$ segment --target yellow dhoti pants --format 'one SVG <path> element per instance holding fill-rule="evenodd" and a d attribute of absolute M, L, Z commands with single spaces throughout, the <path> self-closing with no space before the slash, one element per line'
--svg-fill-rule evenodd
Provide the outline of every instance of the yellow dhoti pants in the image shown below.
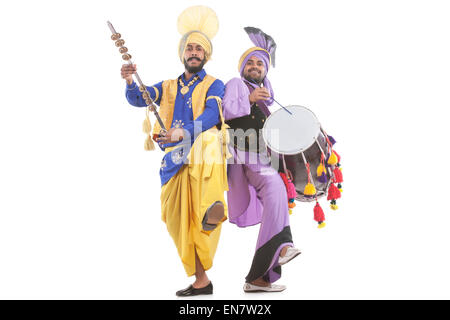
<path fill-rule="evenodd" d="M 222 148 L 217 128 L 211 128 L 203 133 L 196 139 L 188 156 L 189 163 L 184 165 L 161 189 L 161 201 L 162 219 L 166 224 L 168 231 L 176 246 L 186 272 L 189 277 L 195 273 L 195 252 L 206 271 L 213 266 L 213 260 L 217 247 L 221 230 L 221 221 L 213 231 L 204 231 L 202 227 L 202 221 L 208 208 L 217 201 L 222 202 L 225 208 L 225 216 L 222 222 L 226 220 L 227 214 L 227 208 L 224 198 L 224 192 L 228 190 L 226 171 L 226 162 L 223 157 Z"/>

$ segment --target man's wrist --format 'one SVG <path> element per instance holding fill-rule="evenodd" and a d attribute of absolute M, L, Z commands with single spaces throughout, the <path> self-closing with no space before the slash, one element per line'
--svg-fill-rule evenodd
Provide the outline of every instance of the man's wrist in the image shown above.
<path fill-rule="evenodd" d="M 127 79 L 126 84 L 127 90 L 132 90 L 136 88 L 136 83 L 133 81 L 130 83 L 129 84 Z"/>

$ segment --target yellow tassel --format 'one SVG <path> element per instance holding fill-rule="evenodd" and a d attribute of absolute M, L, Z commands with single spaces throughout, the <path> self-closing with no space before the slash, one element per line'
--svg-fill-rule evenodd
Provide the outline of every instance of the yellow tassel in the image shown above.
<path fill-rule="evenodd" d="M 308 183 L 305 187 L 303 194 L 306 195 L 312 196 L 316 194 L 316 190 L 313 184 L 312 183 Z"/>
<path fill-rule="evenodd" d="M 152 129 L 151 123 L 149 118 L 147 114 L 146 118 L 143 123 L 143 132 L 147 134 L 150 134 Z"/>
<path fill-rule="evenodd" d="M 335 153 L 333 151 L 327 162 L 330 165 L 336 165 L 338 161 L 338 159 Z"/>
<path fill-rule="evenodd" d="M 289 209 L 289 215 L 292 215 L 293 211 L 292 209 Z"/>
<path fill-rule="evenodd" d="M 333 204 L 329 206 L 331 207 L 330 208 L 333 210 L 337 210 L 338 208 L 338 206 Z"/>
<path fill-rule="evenodd" d="M 325 171 L 325 167 L 321 164 L 320 164 L 317 169 L 317 176 L 320 177 Z"/>
<path fill-rule="evenodd" d="M 144 149 L 147 151 L 151 151 L 155 150 L 155 148 L 151 135 L 152 129 L 151 122 L 149 116 L 149 114 L 150 110 L 148 106 L 146 109 L 146 117 L 143 123 L 143 132 L 147 134 L 147 137 L 144 144 Z"/>
<path fill-rule="evenodd" d="M 327 225 L 325 224 L 327 223 L 323 222 L 319 224 L 318 227 L 320 229 L 325 227 Z"/>
<path fill-rule="evenodd" d="M 155 147 L 152 139 L 150 135 L 148 135 L 147 139 L 145 141 L 144 147 L 146 151 L 151 151 L 155 150 Z"/>

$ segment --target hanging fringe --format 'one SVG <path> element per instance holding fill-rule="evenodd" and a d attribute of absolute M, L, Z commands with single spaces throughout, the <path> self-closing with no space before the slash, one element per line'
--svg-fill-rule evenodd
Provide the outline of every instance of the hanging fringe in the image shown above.
<path fill-rule="evenodd" d="M 337 183 L 342 183 L 343 181 L 343 177 L 341 169 L 339 167 L 335 167 L 333 171 L 334 177 L 334 182 Z"/>
<path fill-rule="evenodd" d="M 327 164 L 331 166 L 334 165 L 336 165 L 338 163 L 338 159 L 334 151 L 333 150 L 330 156 L 327 161 Z"/>
<path fill-rule="evenodd" d="M 147 151 L 151 151 L 155 150 L 155 148 L 151 135 L 152 128 L 151 123 L 149 116 L 149 107 L 147 107 L 146 110 L 146 117 L 143 123 L 143 131 L 147 136 L 144 145 L 144 149 Z"/>
<path fill-rule="evenodd" d="M 309 163 L 306 162 L 306 158 L 304 158 L 307 171 L 308 182 L 305 187 L 303 192 L 305 196 L 312 196 L 316 195 L 316 189 L 314 185 L 311 180 L 311 176 L 310 167 Z"/>
<path fill-rule="evenodd" d="M 304 192 L 303 192 L 305 196 L 314 196 L 316 194 L 316 190 L 313 184 L 311 183 L 307 183 L 307 184 L 304 189 Z"/>
<path fill-rule="evenodd" d="M 295 201 L 297 194 L 295 187 L 295 186 L 285 173 L 281 172 L 279 173 L 285 185 L 287 193 L 288 201 L 288 205 L 289 209 L 291 209 L 295 207 L 296 206 Z M 292 215 L 292 210 L 290 210 L 290 215 L 291 213 Z"/>
<path fill-rule="evenodd" d="M 328 135 L 329 142 L 330 142 L 332 146 L 336 143 L 336 140 L 330 135 Z"/>
<path fill-rule="evenodd" d="M 324 223 L 325 219 L 325 216 L 323 211 L 316 198 L 316 204 L 314 208 L 314 220 L 318 222 L 318 228 L 322 228 L 325 227 L 326 224 Z"/>
<path fill-rule="evenodd" d="M 325 184 L 328 181 L 327 176 L 324 172 L 322 175 L 318 176 L 317 180 L 321 183 Z"/>
<path fill-rule="evenodd" d="M 321 157 L 320 164 L 317 169 L 316 174 L 317 172 L 318 181 L 321 183 L 327 183 L 328 179 L 327 180 L 326 168 L 324 162 L 324 154 L 322 153 Z"/>
<path fill-rule="evenodd" d="M 151 151 L 155 150 L 155 147 L 152 139 L 150 135 L 148 135 L 145 141 L 144 145 L 144 149 L 147 151 Z"/>
<path fill-rule="evenodd" d="M 330 205 L 331 209 L 336 210 L 338 209 L 337 202 L 336 204 L 336 199 L 338 199 L 341 197 L 341 193 L 339 189 L 332 183 L 329 188 L 328 193 L 327 200 L 331 200 Z"/>

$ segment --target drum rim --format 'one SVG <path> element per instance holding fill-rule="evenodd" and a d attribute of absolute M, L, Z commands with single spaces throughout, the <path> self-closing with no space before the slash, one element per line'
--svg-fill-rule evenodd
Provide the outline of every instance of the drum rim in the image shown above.
<path fill-rule="evenodd" d="M 299 107 L 307 110 L 313 114 L 319 125 L 319 130 L 316 135 L 314 140 L 313 140 L 309 146 L 300 151 L 290 152 L 281 152 L 273 149 L 273 151 L 277 152 L 278 154 L 287 155 L 293 155 L 301 153 L 305 151 L 311 147 L 315 142 L 319 135 L 322 129 L 321 123 L 320 122 L 315 114 L 312 110 L 307 107 L 300 105 L 289 105 L 285 107 L 287 108 L 286 109 L 293 107 Z M 267 118 L 265 122 L 262 130 L 262 134 L 264 142 L 268 148 L 272 150 L 267 140 L 266 133 L 266 126 L 272 116 L 280 111 L 286 111 L 281 108 L 271 113 Z"/>

